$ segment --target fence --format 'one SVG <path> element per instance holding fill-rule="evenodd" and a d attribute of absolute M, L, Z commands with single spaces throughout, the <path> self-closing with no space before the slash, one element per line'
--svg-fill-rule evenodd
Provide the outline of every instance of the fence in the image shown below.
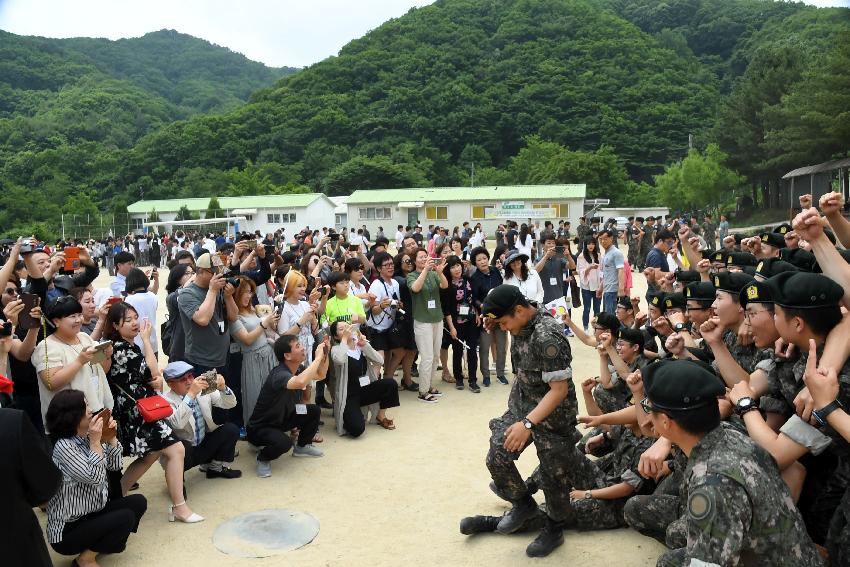
<path fill-rule="evenodd" d="M 57 236 L 66 239 L 92 239 L 99 240 L 114 236 L 122 237 L 131 232 L 141 234 L 143 230 L 142 218 L 132 218 L 128 212 L 123 214 L 81 215 L 62 214 L 60 227 Z M 188 225 L 183 227 L 178 220 L 171 224 L 171 230 L 183 229 L 192 232 L 199 230 L 197 226 Z M 224 223 L 220 225 L 205 226 L 205 230 L 225 230 L 228 225 Z"/>

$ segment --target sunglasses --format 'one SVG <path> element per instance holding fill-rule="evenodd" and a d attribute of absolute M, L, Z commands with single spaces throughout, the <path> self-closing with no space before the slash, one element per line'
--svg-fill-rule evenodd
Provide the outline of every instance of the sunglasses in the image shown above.
<path fill-rule="evenodd" d="M 409 259 L 406 259 L 402 261 L 404 262 L 402 263 L 407 264 L 413 264 L 413 261 Z"/>
<path fill-rule="evenodd" d="M 15 288 L 7 288 L 4 293 L 7 295 L 12 296 L 17 296 L 19 295 L 19 291 Z"/>

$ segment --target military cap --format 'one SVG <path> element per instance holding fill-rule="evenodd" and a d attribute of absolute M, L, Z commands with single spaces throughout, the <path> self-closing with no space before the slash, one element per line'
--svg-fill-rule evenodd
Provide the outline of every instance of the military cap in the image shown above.
<path fill-rule="evenodd" d="M 755 266 L 757 263 L 757 258 L 752 254 L 745 252 L 730 252 L 726 258 L 726 262 L 727 266 L 737 266 L 741 267 L 748 266 Z"/>
<path fill-rule="evenodd" d="M 715 298 L 715 288 L 712 282 L 694 282 L 687 285 L 685 289 L 685 300 L 704 301 L 713 301 Z"/>
<path fill-rule="evenodd" d="M 775 232 L 764 232 L 759 235 L 759 239 L 763 245 L 768 245 L 777 248 L 785 248 L 785 242 L 784 237 L 782 234 Z"/>
<path fill-rule="evenodd" d="M 709 365 L 714 358 L 710 352 L 700 348 L 696 347 L 685 347 L 690 353 L 701 361 Z"/>
<path fill-rule="evenodd" d="M 736 244 L 736 245 L 740 245 L 744 238 L 745 238 L 743 234 L 739 233 L 732 234 Z"/>
<path fill-rule="evenodd" d="M 726 392 L 723 382 L 712 372 L 707 364 L 688 360 L 669 360 L 649 365 L 643 369 L 642 373 L 646 394 L 653 408 L 663 411 L 684 411 L 701 408 L 717 402 L 717 398 Z"/>
<path fill-rule="evenodd" d="M 722 263 L 726 265 L 728 252 L 723 250 L 719 250 L 714 252 L 710 259 L 713 262 L 717 262 Z"/>
<path fill-rule="evenodd" d="M 613 333 L 615 333 L 622 327 L 622 323 L 618 320 L 614 314 L 606 312 L 603 312 L 598 315 L 596 319 L 596 325 L 607 329 Z"/>
<path fill-rule="evenodd" d="M 626 327 L 621 327 L 618 332 L 617 338 L 635 345 L 644 345 L 645 339 L 643 332 L 637 329 Z"/>
<path fill-rule="evenodd" d="M 700 273 L 694 270 L 677 270 L 673 273 L 675 274 L 676 281 L 684 283 L 697 282 L 701 280 L 701 276 Z"/>
<path fill-rule="evenodd" d="M 686 306 L 686 302 L 685 297 L 682 293 L 667 293 L 664 298 L 664 303 L 665 311 L 672 309 L 680 309 L 684 310 Z"/>
<path fill-rule="evenodd" d="M 644 218 L 642 217 L 636 217 L 635 221 L 642 223 L 644 222 Z"/>
<path fill-rule="evenodd" d="M 701 260 L 702 259 L 706 259 L 710 260 L 714 257 L 715 251 L 709 248 L 707 248 L 700 251 Z"/>
<path fill-rule="evenodd" d="M 773 229 L 773 233 L 779 234 L 783 236 L 789 232 L 793 230 L 791 223 L 783 223 Z"/>
<path fill-rule="evenodd" d="M 633 310 L 633 306 L 629 297 L 625 296 L 620 296 L 617 301 L 617 305 L 622 307 L 628 310 Z"/>
<path fill-rule="evenodd" d="M 822 275 L 804 272 L 783 272 L 765 281 L 769 288 L 775 304 L 788 308 L 801 309 L 837 306 L 844 295 L 844 290 L 840 285 L 831 279 Z"/>
<path fill-rule="evenodd" d="M 800 248 L 785 248 L 780 251 L 780 258 L 785 261 L 793 265 L 802 271 L 811 271 L 816 260 L 814 254 Z"/>
<path fill-rule="evenodd" d="M 745 286 L 743 287 L 739 295 L 739 303 L 744 309 L 748 303 L 773 303 L 773 298 L 770 289 L 770 285 L 762 281 L 753 281 Z"/>
<path fill-rule="evenodd" d="M 527 301 L 518 287 L 506 284 L 502 284 L 492 289 L 485 298 L 482 307 L 482 313 L 485 317 L 492 318 L 499 318 L 507 314 L 517 305 L 523 300 Z"/>
<path fill-rule="evenodd" d="M 778 258 L 770 258 L 759 261 L 755 270 L 755 275 L 764 279 L 769 278 L 779 273 L 787 271 L 798 271 L 797 267 L 789 263 Z"/>
<path fill-rule="evenodd" d="M 845 262 L 850 263 L 850 250 L 846 249 L 838 249 L 838 251 L 841 256 L 845 261 Z M 816 260 L 812 266 L 812 272 L 817 273 L 822 273 L 822 269 L 819 264 Z"/>
<path fill-rule="evenodd" d="M 646 221 L 654 221 L 655 219 L 655 217 L 651 215 L 646 217 Z"/>
<path fill-rule="evenodd" d="M 744 266 L 740 268 L 742 272 L 752 277 L 754 277 L 756 272 L 755 266 Z"/>
<path fill-rule="evenodd" d="M 657 308 L 663 313 L 666 309 L 664 303 L 665 292 L 648 292 L 646 298 L 649 305 Z"/>
<path fill-rule="evenodd" d="M 713 284 L 718 291 L 724 291 L 737 296 L 743 287 L 754 279 L 750 276 L 744 273 L 726 272 L 721 272 L 713 275 Z"/>

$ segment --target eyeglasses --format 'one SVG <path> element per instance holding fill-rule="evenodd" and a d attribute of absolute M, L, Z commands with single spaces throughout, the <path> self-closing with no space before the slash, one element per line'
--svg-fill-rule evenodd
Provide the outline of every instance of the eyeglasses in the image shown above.
<path fill-rule="evenodd" d="M 381 265 L 382 268 L 394 267 L 394 265 L 392 262 L 388 262 Z"/>
<path fill-rule="evenodd" d="M 771 315 L 773 314 L 771 310 L 765 309 L 761 309 L 763 310 L 753 311 L 745 310 L 744 315 L 744 319 L 748 320 L 759 315 L 763 313 L 767 313 Z"/>
<path fill-rule="evenodd" d="M 686 309 L 686 311 L 700 311 L 712 309 L 709 307 L 693 307 L 687 306 Z"/>
<path fill-rule="evenodd" d="M 12 296 L 18 296 L 19 294 L 18 290 L 15 288 L 7 288 L 4 293 L 7 295 Z"/>
<path fill-rule="evenodd" d="M 404 262 L 402 263 L 407 264 L 413 264 L 413 261 L 409 259 L 406 259 L 402 261 Z"/>

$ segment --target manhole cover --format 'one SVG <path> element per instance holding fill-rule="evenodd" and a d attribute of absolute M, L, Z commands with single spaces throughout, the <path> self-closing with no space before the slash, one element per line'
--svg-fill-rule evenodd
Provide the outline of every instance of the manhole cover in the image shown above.
<path fill-rule="evenodd" d="M 213 543 L 223 553 L 240 557 L 257 558 L 277 555 L 308 545 L 319 533 L 319 521 L 311 515 L 286 509 L 267 509 L 237 516 L 219 526 L 213 534 Z"/>

